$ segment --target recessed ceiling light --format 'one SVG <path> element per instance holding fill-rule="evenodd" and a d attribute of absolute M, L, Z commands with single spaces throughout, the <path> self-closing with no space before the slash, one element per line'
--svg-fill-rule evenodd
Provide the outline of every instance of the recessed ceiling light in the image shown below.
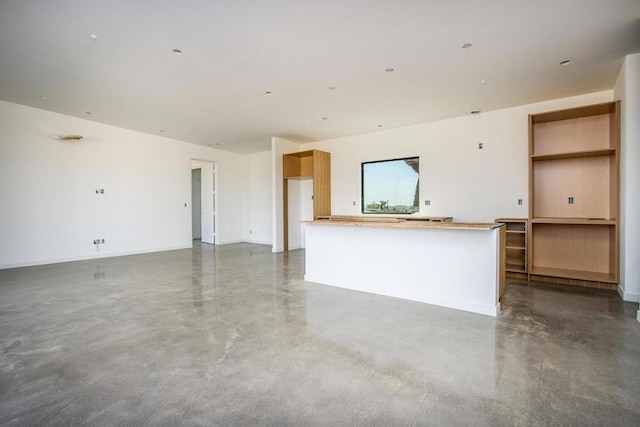
<path fill-rule="evenodd" d="M 473 114 L 478 114 L 483 110 L 479 109 L 473 109 L 475 110 L 471 110 L 470 113 Z"/>
<path fill-rule="evenodd" d="M 307 125 L 310 123 L 307 121 L 305 121 L 304 124 Z"/>
<path fill-rule="evenodd" d="M 330 89 L 328 90 L 334 90 L 337 88 L 333 86 L 332 86 L 328 88 Z"/>
<path fill-rule="evenodd" d="M 91 33 L 90 38 L 95 41 L 98 39 L 97 35 L 93 34 L 92 35 Z"/>
<path fill-rule="evenodd" d="M 90 115 L 92 115 L 92 112 L 88 111 L 86 111 L 85 114 Z"/>
<path fill-rule="evenodd" d="M 272 92 L 270 91 L 266 91 L 265 94 L 268 95 L 272 95 Z"/>
<path fill-rule="evenodd" d="M 328 120 L 328 118 L 327 117 L 323 117 L 322 120 Z"/>
<path fill-rule="evenodd" d="M 484 85 L 488 82 L 486 80 L 482 80 L 481 79 L 480 84 Z"/>
<path fill-rule="evenodd" d="M 560 63 L 558 64 L 562 66 L 567 65 L 571 63 L 571 60 L 564 60 L 560 62 Z"/>
<path fill-rule="evenodd" d="M 182 54 L 182 50 L 175 48 L 177 49 L 173 49 L 172 52 L 177 55 L 181 55 Z"/>
<path fill-rule="evenodd" d="M 394 71 L 394 68 L 389 67 L 385 69 L 386 70 L 384 71 L 389 73 Z"/>
<path fill-rule="evenodd" d="M 381 128 L 384 126 L 381 124 L 376 125 L 379 127 L 377 128 Z"/>
<path fill-rule="evenodd" d="M 163 129 L 161 129 L 160 132 L 163 133 L 166 131 Z"/>
<path fill-rule="evenodd" d="M 49 98 L 45 96 L 42 97 L 43 100 L 47 100 Z"/>
<path fill-rule="evenodd" d="M 216 146 L 220 146 L 225 144 L 225 142 L 219 142 L 215 143 Z"/>
<path fill-rule="evenodd" d="M 461 48 L 466 49 L 471 48 L 472 46 L 472 44 L 470 43 L 464 43 L 461 47 Z"/>

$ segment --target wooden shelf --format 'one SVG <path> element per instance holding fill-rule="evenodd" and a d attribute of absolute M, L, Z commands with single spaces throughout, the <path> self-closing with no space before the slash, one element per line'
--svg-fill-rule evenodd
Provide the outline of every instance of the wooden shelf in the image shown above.
<path fill-rule="evenodd" d="M 589 157 L 608 156 L 612 155 L 616 153 L 616 149 L 601 149 L 599 150 L 591 150 L 572 152 L 560 153 L 554 154 L 536 155 L 532 155 L 531 158 L 534 161 L 556 160 L 563 159 L 568 159 Z"/>
<path fill-rule="evenodd" d="M 508 230 L 507 228 L 506 232 L 508 233 L 519 234 L 526 234 L 526 231 L 522 230 Z"/>
<path fill-rule="evenodd" d="M 525 247 L 517 246 L 506 246 L 506 249 L 515 250 L 520 250 L 525 251 L 526 249 Z"/>
<path fill-rule="evenodd" d="M 608 103 L 604 103 L 563 110 L 559 110 L 538 114 L 532 116 L 532 123 L 537 124 L 560 121 L 602 115 L 616 113 L 616 103 L 606 102 Z"/>
<path fill-rule="evenodd" d="M 554 268 L 550 268 L 537 266 L 532 268 L 530 274 L 535 275 L 574 279 L 610 283 L 617 283 L 617 281 L 614 274 L 610 273 L 606 273 L 587 271 Z"/>
<path fill-rule="evenodd" d="M 522 270 L 522 264 L 507 264 L 506 269 L 507 272 L 526 273 L 526 268 L 525 266 L 525 271 Z"/>
<path fill-rule="evenodd" d="M 616 225 L 616 219 L 604 219 L 570 218 L 534 218 L 531 220 L 532 224 L 556 224 L 579 225 Z"/>

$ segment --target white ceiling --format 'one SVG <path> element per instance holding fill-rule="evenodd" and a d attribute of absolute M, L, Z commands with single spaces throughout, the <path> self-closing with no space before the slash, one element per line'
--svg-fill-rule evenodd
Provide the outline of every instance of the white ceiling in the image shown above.
<path fill-rule="evenodd" d="M 147 0 L 0 0 L 0 99 L 238 153 L 269 150 L 271 135 L 304 142 L 381 130 L 468 114 L 473 109 L 490 110 L 613 88 L 624 55 L 640 51 L 640 0 L 287 0 Z M 567 66 L 558 65 L 565 58 L 573 61 Z M 182 55 L 173 54 L 172 49 L 182 49 Z M 465 43 L 472 43 L 471 49 L 460 48 Z"/>

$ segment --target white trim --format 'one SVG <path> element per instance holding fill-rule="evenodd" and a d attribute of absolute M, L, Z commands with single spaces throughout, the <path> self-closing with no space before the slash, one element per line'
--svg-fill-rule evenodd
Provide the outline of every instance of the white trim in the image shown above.
<path fill-rule="evenodd" d="M 215 246 L 216 245 L 224 245 L 242 243 L 250 243 L 245 240 L 239 239 L 240 240 L 233 239 L 235 240 L 228 240 L 216 242 Z"/>
<path fill-rule="evenodd" d="M 250 243 L 255 244 L 272 246 L 272 241 L 262 240 L 249 239 L 244 241 L 247 243 Z"/>
<path fill-rule="evenodd" d="M 625 286 L 621 283 L 622 284 L 619 284 L 617 289 L 619 294 L 624 301 L 640 303 L 640 294 L 638 293 L 632 292 L 628 292 L 625 290 Z"/>
<path fill-rule="evenodd" d="M 6 264 L 0 264 L 0 270 L 8 269 L 44 265 L 61 263 L 106 258 L 149 253 L 160 252 L 184 249 L 190 249 L 193 247 L 191 242 L 187 245 L 181 245 L 169 247 L 150 249 L 146 249 L 112 253 L 100 253 L 74 257 L 67 257 L 51 259 L 38 260 L 25 262 Z"/>

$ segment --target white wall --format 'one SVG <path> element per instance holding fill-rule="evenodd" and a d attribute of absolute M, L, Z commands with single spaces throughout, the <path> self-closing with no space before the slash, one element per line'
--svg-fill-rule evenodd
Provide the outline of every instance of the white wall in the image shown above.
<path fill-rule="evenodd" d="M 245 156 L 245 175 L 246 179 L 245 200 L 245 220 L 244 231 L 245 241 L 253 243 L 272 245 L 272 160 L 271 151 L 266 151 Z"/>
<path fill-rule="evenodd" d="M 435 216 L 453 216 L 455 221 L 474 222 L 491 222 L 498 217 L 528 217 L 528 114 L 610 101 L 614 98 L 611 90 L 579 96 L 527 105 L 402 128 L 323 141 L 304 145 L 300 150 L 316 149 L 331 152 L 332 186 L 332 214 L 355 215 L 360 214 L 360 164 L 365 161 L 416 156 L 420 156 L 420 215 Z M 478 143 L 483 143 L 484 149 L 478 150 Z M 517 205 L 517 199 L 523 199 L 523 205 Z M 425 200 L 431 200 L 431 206 L 425 206 Z"/>
<path fill-rule="evenodd" d="M 640 54 L 634 54 L 626 57 L 614 90 L 615 98 L 621 100 L 621 269 L 621 281 L 619 290 L 625 300 L 638 302 L 640 298 L 640 230 L 640 172 Z M 637 316 L 640 321 L 640 309 Z"/>
<path fill-rule="evenodd" d="M 0 101 L 0 268 L 181 248 L 191 247 L 191 158 L 218 162 L 220 243 L 242 240 L 243 219 L 237 208 L 243 201 L 243 157 L 209 148 Z M 79 142 L 55 141 L 47 134 L 82 134 L 85 138 Z M 96 238 L 105 238 L 98 251 L 91 241 Z M 105 189 L 105 194 L 96 194 L 95 189 Z"/>

